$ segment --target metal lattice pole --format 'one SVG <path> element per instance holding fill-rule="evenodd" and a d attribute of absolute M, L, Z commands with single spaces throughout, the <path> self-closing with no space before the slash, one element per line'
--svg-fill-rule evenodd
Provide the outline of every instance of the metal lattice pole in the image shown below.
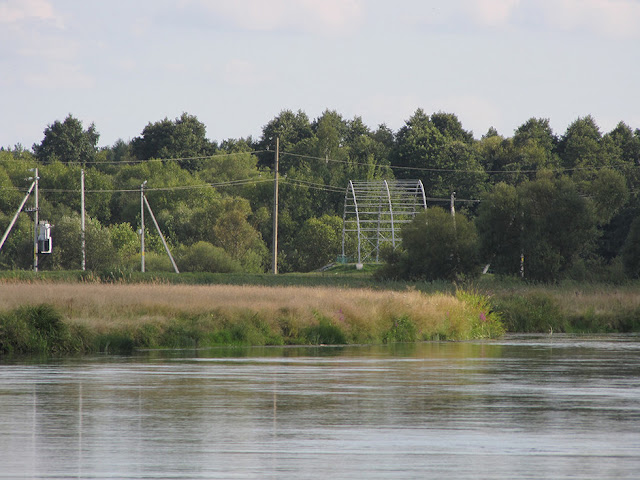
<path fill-rule="evenodd" d="M 427 207 L 423 183 L 419 180 L 384 180 L 380 181 L 350 181 L 345 195 L 343 218 L 343 236 L 342 240 L 343 258 L 347 257 L 346 239 L 351 234 L 357 234 L 357 258 L 358 264 L 373 258 L 377 263 L 382 248 L 387 245 L 394 249 L 398 247 L 401 240 L 401 225 L 411 222 L 417 213 Z"/>

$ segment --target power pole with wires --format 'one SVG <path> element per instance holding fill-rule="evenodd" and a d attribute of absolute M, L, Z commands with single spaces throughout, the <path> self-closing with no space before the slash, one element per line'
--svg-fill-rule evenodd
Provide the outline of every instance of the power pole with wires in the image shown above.
<path fill-rule="evenodd" d="M 85 222 L 85 173 L 83 168 L 81 171 L 81 242 L 82 252 L 81 267 L 82 271 L 86 271 L 86 245 Z"/>
<path fill-rule="evenodd" d="M 34 180 L 35 184 L 34 195 L 35 193 L 34 202 L 34 250 L 33 248 L 34 259 L 33 266 L 34 272 L 38 272 L 38 245 L 39 223 L 39 200 L 38 183 L 39 181 L 38 168 L 34 168 Z"/>
<path fill-rule="evenodd" d="M 279 273 L 277 264 L 278 260 L 278 198 L 279 194 L 278 190 L 279 186 L 278 184 L 279 178 L 279 137 L 276 137 L 275 165 L 274 172 L 274 199 L 273 222 L 273 269 L 272 271 L 274 275 Z"/>

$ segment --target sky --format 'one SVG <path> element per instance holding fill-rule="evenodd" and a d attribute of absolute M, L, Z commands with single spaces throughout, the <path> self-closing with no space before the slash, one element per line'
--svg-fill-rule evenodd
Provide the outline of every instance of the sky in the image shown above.
<path fill-rule="evenodd" d="M 548 119 L 555 133 L 561 136 L 574 120 L 591 114 L 604 134 L 623 121 L 635 130 L 640 124 L 640 0 L 127 0 L 0 0 L 0 146 L 13 148 L 17 143 L 28 149 L 42 141 L 46 127 L 70 114 L 82 121 L 85 129 L 93 122 L 100 135 L 100 147 L 139 136 L 146 125 L 167 118 L 174 120 L 184 112 L 195 116 L 206 126 L 208 138 L 219 142 L 229 138 L 260 137 L 263 127 L 283 110 L 304 111 L 312 121 L 328 109 L 338 111 L 346 120 L 359 116 L 372 130 L 382 123 L 397 132 L 415 111 L 454 113 L 478 139 L 492 126 L 507 138 L 531 117 Z"/>

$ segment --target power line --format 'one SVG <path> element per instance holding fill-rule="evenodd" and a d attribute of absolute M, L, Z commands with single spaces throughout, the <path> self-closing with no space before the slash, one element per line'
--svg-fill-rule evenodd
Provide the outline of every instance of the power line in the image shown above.
<path fill-rule="evenodd" d="M 443 168 L 421 167 L 402 166 L 398 165 L 372 164 L 347 160 L 339 160 L 326 157 L 321 157 L 310 155 L 296 154 L 283 151 L 282 155 L 314 160 L 351 165 L 366 166 L 378 168 L 385 168 L 416 171 L 431 172 L 458 173 L 473 173 L 502 174 L 523 174 L 536 173 L 542 170 L 554 172 L 585 171 L 596 171 L 608 168 L 614 169 L 618 167 L 629 167 L 638 168 L 640 165 L 632 164 L 634 165 L 612 165 L 584 167 L 574 167 L 546 169 L 512 170 L 492 170 L 476 169 L 472 170 L 468 169 L 451 169 Z"/>
<path fill-rule="evenodd" d="M 336 186 L 310 182 L 298 179 L 285 178 L 284 181 L 289 184 L 295 184 L 296 186 L 300 186 L 305 187 L 327 191 L 335 193 L 344 193 L 345 189 Z"/>
<path fill-rule="evenodd" d="M 133 158 L 135 159 L 103 161 L 96 160 L 84 162 L 58 161 L 54 162 L 66 165 L 76 165 L 80 166 L 85 165 L 130 165 L 148 162 L 171 162 L 169 161 L 182 162 L 196 160 L 216 159 L 217 158 L 242 155 L 248 154 L 253 155 L 270 151 L 268 150 L 252 150 L 250 151 L 223 153 L 218 153 L 211 155 L 204 156 L 182 157 L 142 159 Z M 9 162 L 25 162 L 28 160 L 15 158 L 3 158 L 2 161 Z M 37 162 L 34 156 L 34 161 Z"/>
<path fill-rule="evenodd" d="M 145 188 L 145 191 L 167 191 L 190 190 L 209 188 L 220 188 L 270 182 L 274 179 L 259 179 L 246 179 L 215 183 L 208 183 L 197 185 L 182 185 L 166 187 Z M 85 193 L 119 193 L 140 192 L 139 188 L 131 189 L 93 189 L 85 190 Z M 39 188 L 40 192 L 53 193 L 77 193 L 80 189 L 53 189 Z M 27 189 L 15 187 L 1 187 L 0 190 L 12 190 L 21 192 Z"/>

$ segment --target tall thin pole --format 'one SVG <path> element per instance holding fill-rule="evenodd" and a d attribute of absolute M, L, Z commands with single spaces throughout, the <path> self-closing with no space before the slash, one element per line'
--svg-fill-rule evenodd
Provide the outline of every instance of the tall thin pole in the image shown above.
<path fill-rule="evenodd" d="M 158 233 L 164 246 L 166 252 L 169 257 L 175 272 L 176 273 L 180 273 L 178 268 L 172 255 L 162 232 L 150 206 L 148 201 L 144 195 L 143 198 Z"/>
<path fill-rule="evenodd" d="M 34 220 L 34 261 L 33 265 L 34 269 L 34 273 L 38 271 L 38 235 L 39 213 L 39 202 L 38 187 L 39 175 L 38 170 L 39 169 L 35 168 L 35 197 Z"/>
<path fill-rule="evenodd" d="M 452 192 L 451 194 L 450 203 L 450 208 L 452 219 L 453 217 L 454 226 L 455 228 L 455 204 L 456 192 Z"/>
<path fill-rule="evenodd" d="M 81 267 L 82 271 L 86 271 L 86 248 L 85 225 L 85 173 L 83 168 L 81 171 L 81 236 L 82 252 L 82 256 Z"/>
<path fill-rule="evenodd" d="M 278 200 L 279 194 L 278 190 L 279 186 L 278 184 L 279 180 L 279 136 L 276 139 L 275 165 L 274 188 L 274 200 L 273 223 L 273 274 L 278 274 L 278 268 L 277 264 L 278 260 Z"/>
<path fill-rule="evenodd" d="M 0 250 L 1 250 L 20 213 L 22 210 L 35 186 L 35 180 L 31 185 L 22 202 L 19 207 L 0 241 Z"/>
<path fill-rule="evenodd" d="M 141 228 L 140 232 L 141 236 L 141 272 L 145 273 L 145 249 L 144 240 L 145 236 L 144 213 L 144 187 L 147 182 L 147 180 L 141 184 L 140 191 L 141 213 Z"/>

